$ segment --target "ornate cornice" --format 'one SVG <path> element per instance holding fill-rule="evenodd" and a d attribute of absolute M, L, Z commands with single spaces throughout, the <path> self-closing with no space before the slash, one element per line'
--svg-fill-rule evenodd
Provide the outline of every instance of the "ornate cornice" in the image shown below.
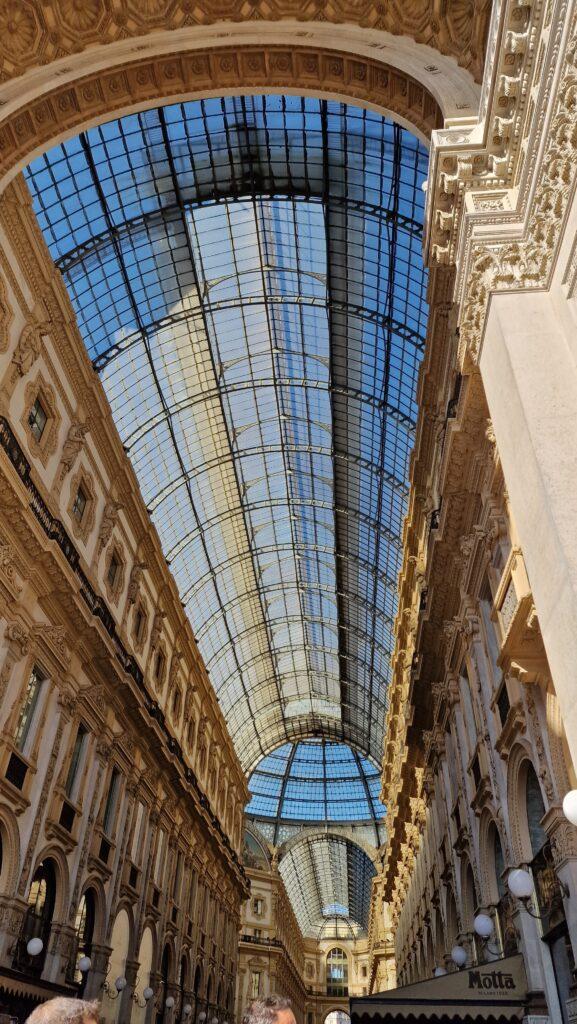
<path fill-rule="evenodd" d="M 309 47 L 284 48 L 272 45 L 201 49 L 146 58 L 125 63 L 108 72 L 95 72 L 63 85 L 56 83 L 39 97 L 6 118 L 0 125 L 0 176 L 26 161 L 30 152 L 50 146 L 58 136 L 132 108 L 138 109 L 150 104 L 227 92 L 276 89 L 311 92 L 321 95 L 345 94 L 353 99 L 383 107 L 407 121 L 426 137 L 442 122 L 439 105 L 422 85 L 405 73 L 378 61 L 333 50 Z"/>
<path fill-rule="evenodd" d="M 385 4 L 367 0 L 351 4 L 343 0 L 251 0 L 243 4 L 233 0 L 129 0 L 118 4 L 110 0 L 39 0 L 4 0 L 0 5 L 0 82 L 14 78 L 34 68 L 94 47 L 132 39 L 142 39 L 143 48 L 155 33 L 177 33 L 189 27 L 250 21 L 278 22 L 297 18 L 304 25 L 321 21 L 337 25 L 344 24 L 407 36 L 454 58 L 478 79 L 482 72 L 485 40 L 490 10 L 489 0 L 452 0 L 449 5 L 437 0 L 390 0 Z"/>

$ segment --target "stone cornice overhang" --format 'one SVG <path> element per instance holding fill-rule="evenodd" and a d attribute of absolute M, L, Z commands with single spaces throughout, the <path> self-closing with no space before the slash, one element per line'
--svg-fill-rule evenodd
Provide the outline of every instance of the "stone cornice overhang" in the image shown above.
<path fill-rule="evenodd" d="M 217 742 L 243 804 L 249 797 L 247 781 L 233 747 L 223 715 L 199 651 L 188 619 L 183 610 L 176 584 L 166 564 L 158 536 L 144 505 L 136 476 L 120 440 L 103 387 L 92 366 L 78 328 L 74 311 L 60 273 L 54 266 L 32 208 L 30 192 L 20 176 L 5 191 L 0 199 L 0 224 L 17 259 L 18 271 L 31 292 L 46 311 L 43 328 L 49 335 L 64 368 L 76 399 L 86 409 L 91 440 L 109 479 L 114 482 L 116 496 L 123 506 L 123 513 L 134 536 L 141 538 L 139 552 L 147 564 L 147 571 L 157 593 L 162 596 L 162 609 L 184 659 L 190 667 L 203 707 L 210 707 Z M 0 268 L 5 275 L 23 312 L 28 305 L 13 263 L 0 248 Z"/>
<path fill-rule="evenodd" d="M 86 597 L 88 581 L 80 565 L 79 556 L 62 525 L 50 511 L 49 503 L 32 477 L 31 468 L 4 418 L 0 422 L 0 503 L 6 528 L 17 538 L 20 557 L 28 560 L 27 573 L 39 594 L 41 603 L 59 610 L 65 627 L 74 629 L 74 641 L 87 672 L 94 674 L 108 688 L 110 703 L 131 722 L 136 733 L 145 735 L 147 747 L 154 749 L 155 759 L 163 771 L 163 779 L 171 784 L 177 798 L 185 800 L 188 812 L 195 816 L 205 835 L 211 842 L 214 854 L 222 860 L 236 884 L 240 898 L 246 898 L 250 891 L 246 873 L 190 767 L 186 765 L 181 749 L 149 691 L 143 678 L 119 638 L 105 604 L 92 588 L 90 599 Z"/>
<path fill-rule="evenodd" d="M 433 318 L 427 345 L 442 348 L 437 363 L 448 353 L 445 375 L 436 376 L 440 399 L 427 408 L 426 388 L 421 390 L 413 487 L 406 527 L 406 554 L 401 574 L 397 634 L 383 772 L 383 798 L 388 807 L 389 845 L 384 860 L 386 895 L 393 904 L 393 917 L 401 906 L 420 839 L 414 823 L 423 812 L 430 780 L 424 767 L 437 756 L 433 719 L 433 685 L 439 685 L 456 654 L 455 637 L 468 629 L 466 621 L 455 620 L 460 606 L 459 583 L 463 566 L 459 562 L 458 543 L 477 526 L 479 482 L 494 442 L 485 436 L 487 412 L 477 366 L 490 296 L 499 290 L 544 288 L 549 284 L 577 181 L 577 150 L 573 142 L 577 80 L 577 4 L 562 0 L 548 6 L 549 22 L 544 21 L 545 7 L 537 0 L 533 4 L 497 3 L 479 125 L 464 131 L 433 133 L 428 199 L 428 252 L 433 268 L 455 266 L 454 289 L 446 301 L 455 300 L 451 345 L 443 345 Z M 433 530 L 420 508 L 430 493 L 443 493 L 441 510 L 432 510 Z M 569 293 L 577 281 L 577 258 L 574 251 L 564 275 Z M 437 437 L 420 421 L 432 416 L 438 417 Z M 509 19 L 522 11 L 523 30 L 514 33 Z M 510 115 L 507 131 L 498 119 L 500 102 Z M 426 353 L 423 372 L 426 377 L 434 362 Z M 419 495 L 417 482 L 426 480 L 425 493 Z M 460 395 L 454 387 L 460 377 Z"/>
<path fill-rule="evenodd" d="M 395 35 L 406 35 L 453 58 L 479 81 L 482 75 L 486 36 L 490 10 L 490 0 L 451 0 L 449 11 L 437 0 L 416 4 L 398 0 L 384 4 L 371 0 L 363 0 L 353 5 L 344 0 L 314 2 L 310 0 L 255 0 L 249 5 L 241 5 L 235 0 L 170 0 L 150 0 L 146 3 L 136 0 L 84 0 L 80 6 L 71 0 L 45 0 L 40 4 L 31 0 L 7 0 L 0 15 L 0 82 L 10 81 L 36 68 L 81 52 L 132 39 L 144 48 L 160 34 L 178 37 L 179 31 L 221 23 L 224 29 L 242 21 L 279 22 L 297 18 L 304 26 L 320 21 L 336 25 L 348 24 L 356 28 L 375 29 Z"/>

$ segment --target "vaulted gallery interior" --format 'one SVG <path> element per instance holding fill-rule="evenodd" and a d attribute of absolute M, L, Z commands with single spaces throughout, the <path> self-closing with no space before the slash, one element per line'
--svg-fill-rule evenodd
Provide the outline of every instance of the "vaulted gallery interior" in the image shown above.
<path fill-rule="evenodd" d="M 576 541 L 577 5 L 574 0 L 246 0 L 0 0 L 0 1021 L 24 1022 L 34 1008 L 59 995 L 97 1001 L 106 1024 L 237 1024 L 252 1000 L 275 994 L 290 998 L 297 1024 L 484 1021 L 568 1024 L 577 1019 L 577 545 Z"/>

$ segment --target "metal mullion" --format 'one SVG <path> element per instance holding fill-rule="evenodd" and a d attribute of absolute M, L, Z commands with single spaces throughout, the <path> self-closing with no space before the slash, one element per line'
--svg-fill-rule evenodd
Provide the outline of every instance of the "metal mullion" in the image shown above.
<path fill-rule="evenodd" d="M 342 600 L 343 584 L 342 565 L 339 556 L 339 538 L 337 506 L 337 463 L 335 457 L 336 411 L 333 388 L 334 372 L 334 345 L 332 317 L 332 276 L 329 193 L 329 169 L 327 101 L 321 99 L 320 106 L 323 170 L 323 199 L 325 234 L 327 282 L 327 308 L 329 339 L 329 379 L 331 418 L 331 457 L 333 473 L 333 530 L 335 549 L 335 588 L 337 595 L 337 654 L 339 665 L 341 709 L 341 727 L 343 740 L 346 734 L 343 710 L 346 703 L 346 664 L 344 658 L 347 649 L 345 636 L 341 627 L 346 620 L 346 609 Z M 346 148 L 346 133 L 344 133 L 344 144 Z"/>
<path fill-rule="evenodd" d="M 214 381 L 218 381 L 218 372 L 214 357 L 209 331 L 204 311 L 202 292 L 198 275 L 195 256 L 190 240 L 190 235 L 187 226 L 185 208 L 182 198 L 174 164 L 163 108 L 159 108 L 159 116 L 161 131 L 173 184 L 175 195 L 180 213 L 195 284 L 201 307 L 201 312 Z M 231 463 L 237 487 L 239 506 L 244 524 L 249 555 L 251 559 L 254 573 L 254 557 L 253 544 L 249 533 L 238 474 L 238 470 L 233 451 L 233 441 L 230 432 L 221 389 L 217 388 L 220 409 L 228 446 L 231 453 Z M 282 714 L 282 696 L 279 680 L 278 687 L 279 700 Z M 214 585 L 218 594 L 218 588 L 216 580 L 218 573 L 214 573 Z M 238 661 L 239 670 L 243 686 L 242 669 Z M 261 601 L 261 610 L 264 619 L 264 609 Z M 258 594 L 258 582 L 254 579 Z M 247 694 L 247 699 L 250 708 L 251 704 Z M 223 604 L 223 615 L 226 617 Z M 207 557 L 209 565 L 212 561 Z M 231 633 L 231 641 L 234 645 Z"/>
<path fill-rule="evenodd" d="M 167 407 L 170 415 L 182 412 L 197 405 L 205 405 L 210 400 L 217 397 L 218 386 L 212 390 L 203 392 L 197 396 Z M 316 390 L 329 390 L 319 381 L 302 378 L 276 377 L 280 386 Z M 361 403 L 375 406 L 377 410 L 384 408 L 381 403 L 371 402 L 370 396 L 355 389 L 351 389 L 338 385 L 334 385 L 331 390 L 333 394 L 357 400 Z M 241 382 L 222 388 L 222 392 L 227 395 L 247 390 L 256 390 L 260 387 L 270 387 L 273 381 L 266 378 L 256 378 L 249 382 Z M 386 409 L 392 419 L 397 419 L 407 429 L 408 433 L 413 434 L 415 430 L 415 424 L 397 409 L 391 406 Z M 163 421 L 160 417 L 155 417 L 152 425 L 140 428 L 126 438 L 129 443 L 127 447 L 134 443 L 134 439 L 143 437 L 159 423 Z M 405 489 L 408 493 L 408 486 L 404 484 Z"/>
<path fill-rule="evenodd" d="M 399 199 L 401 149 L 400 142 L 400 130 L 397 124 L 393 124 L 394 137 L 393 170 L 391 185 L 391 194 L 393 213 L 397 211 Z M 388 278 L 387 283 L 387 307 L 390 313 L 393 307 L 395 280 L 395 262 L 397 231 L 397 224 L 393 215 L 391 236 L 389 246 Z M 383 402 L 387 402 L 390 368 L 391 342 L 391 331 L 389 327 L 386 336 L 385 363 L 385 374 L 383 386 Z M 385 415 L 383 422 L 381 444 L 381 459 L 384 459 L 386 447 L 387 421 Z M 368 717 L 369 727 L 368 745 L 371 746 L 371 730 L 373 694 L 371 686 Z M 381 532 L 377 529 L 376 536 L 376 551 L 375 564 L 379 564 L 380 558 Z M 382 477 L 378 479 L 378 487 L 377 508 L 381 509 L 383 489 Z M 378 590 L 378 581 L 376 576 L 373 583 L 373 605 L 376 609 Z M 371 647 L 370 674 L 373 674 L 375 657 L 374 647 Z M 373 628 L 376 621 L 375 613 L 373 619 Z M 381 233 L 379 239 L 379 249 L 381 242 Z"/>
<path fill-rule="evenodd" d="M 281 788 L 278 800 L 277 809 L 277 813 L 274 832 L 274 845 L 277 846 L 278 842 L 278 833 L 282 812 L 282 807 L 291 770 L 295 757 L 297 747 L 294 743 L 292 747 L 282 780 Z"/>
<path fill-rule="evenodd" d="M 148 342 L 148 336 L 140 317 L 139 310 L 132 291 L 129 278 L 125 268 L 121 250 L 115 232 L 115 227 L 109 215 L 104 194 L 100 186 L 87 137 L 83 132 L 80 137 L 82 146 L 85 152 L 93 184 L 102 207 L 104 217 L 110 227 L 110 236 L 112 244 L 115 249 L 118 262 L 135 318 L 143 334 L 144 346 L 161 402 L 166 407 L 166 402 L 158 378 Z M 177 460 L 181 466 L 182 472 L 185 476 L 185 469 L 173 429 L 170 415 L 167 408 L 167 424 L 175 450 Z M 207 563 L 211 564 L 204 541 L 203 531 L 197 516 L 191 490 L 187 487 L 191 507 L 197 520 Z M 242 683 L 242 671 L 240 663 L 238 667 Z M 214 586 L 218 595 L 218 587 L 215 579 Z M 245 693 L 248 702 L 248 696 L 245 689 Z M 260 746 L 260 739 L 256 736 Z M 226 622 L 224 627 L 228 629 Z M 169 154 L 167 148 L 167 159 Z"/>
<path fill-rule="evenodd" d="M 360 637 L 368 642 L 370 638 L 368 634 L 355 624 L 348 623 L 345 629 L 356 637 Z M 253 627 L 251 626 L 237 634 L 237 642 L 250 633 L 254 633 Z M 390 656 L 390 651 L 377 641 L 375 641 L 376 646 L 385 658 Z M 225 652 L 226 648 L 223 644 L 212 656 L 211 661 L 217 660 L 221 653 Z M 326 625 L 323 619 L 314 617 L 309 621 L 317 625 Z M 298 622 L 297 616 L 288 616 L 282 621 L 291 622 Z M 321 648 L 326 654 L 331 650 L 328 648 Z M 355 660 L 359 660 L 356 655 L 350 655 Z M 252 659 L 245 663 L 248 665 L 252 664 Z M 336 630 L 336 624 L 330 628 Z M 260 655 L 254 655 L 256 659 Z M 286 649 L 283 647 L 278 650 Z"/>
<path fill-rule="evenodd" d="M 258 559 L 251 536 L 245 503 L 242 497 L 242 489 L 238 474 L 238 468 L 236 459 L 234 455 L 233 440 L 231 436 L 223 401 L 222 391 L 219 387 L 219 398 L 229 446 L 232 458 L 232 463 L 239 499 L 239 504 L 243 518 L 247 540 L 255 578 L 256 594 L 261 607 L 261 612 L 269 637 L 270 656 L 275 668 L 275 676 L 277 680 L 277 689 L 280 709 L 283 721 L 286 725 L 280 675 L 270 632 L 270 624 L 267 611 L 263 605 L 256 567 L 258 563 Z M 234 264 L 238 271 L 235 248 L 232 242 L 233 236 L 229 210 L 227 210 L 231 240 L 231 247 Z M 209 346 L 215 380 L 218 380 L 211 343 L 209 339 Z M 225 111 L 224 120 L 226 137 L 229 138 L 228 119 Z M 258 237 L 258 222 L 255 215 L 255 223 Z M 266 295 L 263 278 L 263 300 Z M 182 211 L 183 220 L 185 220 L 184 207 Z M 261 269 L 262 267 L 262 253 L 261 255 Z M 206 338 L 209 338 L 208 329 Z M 240 280 L 240 275 L 236 275 Z"/>
<path fill-rule="evenodd" d="M 92 252 L 97 252 L 102 242 L 109 238 L 108 230 L 95 235 L 54 259 L 55 266 L 63 272 L 80 263 Z M 136 227 L 141 226 L 148 222 L 165 221 L 172 211 L 178 211 L 178 204 L 168 204 L 155 210 L 144 212 L 124 220 L 115 226 L 119 239 Z M 391 220 L 391 214 L 387 211 L 369 204 L 361 204 L 351 200 L 346 196 L 330 198 L 334 205 L 346 205 L 370 218 L 381 221 Z M 307 194 L 297 190 L 288 189 L 284 192 L 276 192 L 262 193 L 262 198 L 268 198 L 280 202 L 307 203 L 323 198 L 311 191 Z M 230 201 L 239 201 L 241 193 L 229 196 L 219 195 L 194 201 L 185 202 L 186 208 L 195 209 L 221 205 Z M 399 215 L 398 222 L 410 237 L 422 239 L 422 227 L 411 220 Z M 196 169 L 192 166 L 193 174 L 196 175 Z M 53 188 L 57 184 L 53 177 Z"/>
<path fill-rule="evenodd" d="M 389 540 L 391 545 L 402 551 L 402 538 L 395 534 L 389 529 L 381 525 L 379 521 L 353 507 L 338 505 L 337 511 L 350 518 L 361 523 L 371 529 L 376 531 L 380 529 L 382 534 Z M 302 498 L 294 507 L 332 509 L 332 503 L 318 500 L 314 501 Z M 228 515 L 218 516 L 207 522 L 203 532 L 207 532 L 221 521 L 226 522 L 238 515 L 238 510 L 234 510 Z M 275 500 L 271 502 L 254 502 L 251 509 L 274 508 L 287 504 L 279 500 Z"/>
<path fill-rule="evenodd" d="M 261 240 L 260 228 L 261 224 L 258 213 L 256 199 L 253 164 L 251 160 L 252 192 L 252 204 L 255 223 L 259 256 L 262 291 L 266 318 L 270 341 L 270 351 L 274 394 L 280 423 L 282 423 L 281 414 L 283 407 L 279 395 L 275 369 L 276 365 L 275 356 L 273 349 L 273 338 L 276 339 L 276 330 L 270 316 L 270 311 L 268 301 L 268 290 L 264 270 L 263 250 Z M 289 484 L 287 469 L 286 455 L 283 447 L 282 455 L 288 501 L 290 506 L 292 495 L 292 489 Z M 312 671 L 310 661 L 307 655 L 309 689 L 312 693 Z M 305 620 L 300 592 L 297 588 L 299 606 L 301 610 L 303 631 Z M 240 97 L 240 105 L 246 121 L 246 110 L 244 97 Z M 293 545 L 295 539 L 292 519 L 290 528 Z M 281 435 L 285 433 L 284 429 L 281 425 L 280 429 Z M 313 707 L 311 699 L 311 714 L 314 714 Z M 249 141 L 247 137 L 247 147 Z"/>
<path fill-rule="evenodd" d="M 371 813 L 371 818 L 374 830 L 375 830 L 376 844 L 377 849 L 379 845 L 379 840 L 377 822 L 376 816 L 374 810 L 372 798 L 366 777 L 357 751 L 353 747 L 353 755 L 357 764 L 358 772 L 364 787 L 368 806 Z"/>
<path fill-rule="evenodd" d="M 244 598 L 250 598 L 253 594 L 264 595 L 270 591 L 274 593 L 291 591 L 296 585 L 297 589 L 299 584 L 285 583 L 265 585 L 254 590 L 246 590 L 227 601 L 223 608 L 228 610 L 235 602 L 239 602 Z M 310 584 L 309 589 L 314 592 L 324 593 L 332 595 L 334 591 L 329 585 L 316 582 Z M 373 604 L 367 598 L 357 595 L 354 600 L 368 610 L 372 610 Z M 379 608 L 377 613 L 387 622 L 393 625 L 395 621 Z M 215 611 L 198 631 L 199 634 L 205 631 L 207 625 L 214 617 Z M 346 599 L 349 595 L 344 591 L 340 591 L 337 595 Z M 270 625 L 280 620 L 274 619 L 269 621 Z M 187 603 L 184 595 L 182 603 Z"/>
<path fill-rule="evenodd" d="M 379 570 L 376 566 L 364 561 L 361 557 L 351 553 L 346 554 L 340 553 L 339 558 L 347 564 L 358 565 L 362 567 L 364 571 L 371 575 L 379 574 Z M 259 549 L 261 554 L 273 554 L 279 551 L 288 551 L 293 550 L 292 545 L 281 544 L 279 545 L 265 545 Z M 316 544 L 306 548 L 301 544 L 297 544 L 294 549 L 298 551 L 303 550 L 312 550 L 319 554 L 331 554 L 334 549 Z M 224 562 L 219 563 L 217 570 L 221 571 L 235 565 L 242 556 L 235 554 Z M 197 578 L 196 583 L 200 585 L 213 575 L 213 569 Z M 397 579 L 387 577 L 384 581 L 388 587 L 397 587 Z"/>
<path fill-rule="evenodd" d="M 307 454 L 312 456 L 313 452 L 312 435 L 312 423 L 310 397 L 308 389 L 304 388 L 304 400 L 306 412 L 307 438 L 311 443 L 311 451 Z M 302 356 L 303 366 L 305 362 L 305 355 L 304 340 L 306 333 L 302 319 L 302 309 L 299 308 L 300 345 Z M 292 221 L 296 246 L 296 254 L 297 264 L 300 258 L 299 253 L 297 227 L 294 204 L 292 210 Z M 312 522 L 315 540 L 318 540 L 318 533 L 319 523 L 315 513 L 312 518 Z M 310 475 L 312 483 L 312 491 L 315 496 L 315 478 L 312 471 L 312 462 L 310 458 Z M 314 681 L 318 673 L 311 668 L 311 680 L 313 693 L 315 693 Z M 311 615 L 307 613 L 304 622 L 308 627 L 312 621 Z M 327 392 L 329 403 L 331 399 L 330 388 L 330 376 L 329 378 Z M 335 588 L 336 591 L 336 564 L 334 568 Z M 319 560 L 317 560 L 317 571 L 320 572 Z M 327 317 L 329 314 L 329 306 L 327 302 Z M 305 549 L 311 552 L 311 546 Z M 297 570 L 301 568 L 297 562 Z M 329 337 L 329 352 L 330 350 L 330 335 Z M 325 454 L 324 448 L 320 454 Z M 311 665 L 310 657 L 307 663 Z M 335 652 L 338 657 L 338 648 Z M 334 522 L 333 524 L 333 537 L 334 535 Z M 291 450 L 290 444 L 287 450 Z M 338 631 L 337 633 L 337 645 L 338 643 Z"/>

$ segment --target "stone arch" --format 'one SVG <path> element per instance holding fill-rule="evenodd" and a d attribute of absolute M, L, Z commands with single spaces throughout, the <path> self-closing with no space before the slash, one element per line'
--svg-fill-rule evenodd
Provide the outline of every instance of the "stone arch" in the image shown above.
<path fill-rule="evenodd" d="M 69 903 L 69 872 L 68 863 L 62 850 L 50 844 L 38 855 L 27 886 L 27 894 L 29 891 L 31 882 L 38 867 L 43 861 L 51 860 L 55 867 L 56 894 L 53 917 L 53 922 L 66 922 Z"/>
<path fill-rule="evenodd" d="M 378 851 L 369 843 L 355 834 L 351 829 L 344 828 L 340 829 L 320 825 L 317 827 L 313 826 L 303 828 L 284 842 L 278 848 L 279 862 L 294 847 L 307 839 L 319 836 L 325 838 L 333 838 L 337 840 L 345 840 L 360 848 L 375 865 L 378 859 Z"/>
<path fill-rule="evenodd" d="M 0 892 L 15 893 L 20 869 L 20 837 L 17 819 L 13 811 L 3 804 L 0 808 L 0 841 L 2 845 L 2 852 L 0 872 Z"/>
<path fill-rule="evenodd" d="M 445 902 L 445 941 L 448 949 L 456 942 L 456 938 L 460 930 L 458 909 L 455 894 L 452 885 L 448 885 L 446 889 Z"/>
<path fill-rule="evenodd" d="M 479 902 L 479 895 L 476 888 L 475 878 L 471 862 L 468 857 L 464 856 L 461 861 L 461 921 L 462 931 L 468 932 L 472 931 L 474 914 Z"/>
<path fill-rule="evenodd" d="M 89 876 L 85 881 L 82 887 L 78 903 L 89 889 L 94 890 L 95 900 L 95 913 L 93 941 L 97 943 L 104 942 L 105 938 L 106 924 L 106 894 L 101 879 L 95 876 Z M 76 914 L 77 906 L 74 911 Z"/>
<path fill-rule="evenodd" d="M 238 94 L 287 93 L 337 99 L 366 106 L 399 121 L 427 142 L 432 130 L 442 125 L 443 117 L 440 106 L 427 87 L 408 74 L 373 57 L 350 55 L 345 51 L 302 46 L 296 43 L 292 53 L 264 44 L 241 48 L 233 46 L 197 50 L 193 57 L 176 52 L 163 60 L 152 56 L 126 61 L 112 74 L 109 69 L 88 75 L 84 66 L 73 81 L 63 84 L 53 77 L 42 95 L 35 95 L 12 126 L 8 116 L 0 126 L 0 185 L 1 191 L 30 160 L 58 143 L 88 128 L 121 116 L 165 104 L 210 96 Z M 23 119 L 32 129 L 23 133 L 16 129 Z"/>
<path fill-rule="evenodd" d="M 513 857 L 516 863 L 530 862 L 533 856 L 529 831 L 527 815 L 526 796 L 527 777 L 530 765 L 537 778 L 538 774 L 533 759 L 531 747 L 527 742 L 519 742 L 514 746 L 509 757 L 507 777 L 507 797 Z M 544 806 L 546 807 L 546 795 L 541 788 L 541 792 Z"/>
<path fill-rule="evenodd" d="M 483 906 L 487 906 L 497 903 L 500 897 L 499 886 L 503 887 L 503 883 L 499 883 L 496 874 L 496 860 L 495 856 L 496 840 L 494 836 L 498 837 L 504 862 L 505 856 L 505 848 L 500 830 L 495 819 L 488 811 L 484 811 L 481 817 L 479 836 L 480 860 L 482 879 L 482 891 L 479 895 Z"/>

